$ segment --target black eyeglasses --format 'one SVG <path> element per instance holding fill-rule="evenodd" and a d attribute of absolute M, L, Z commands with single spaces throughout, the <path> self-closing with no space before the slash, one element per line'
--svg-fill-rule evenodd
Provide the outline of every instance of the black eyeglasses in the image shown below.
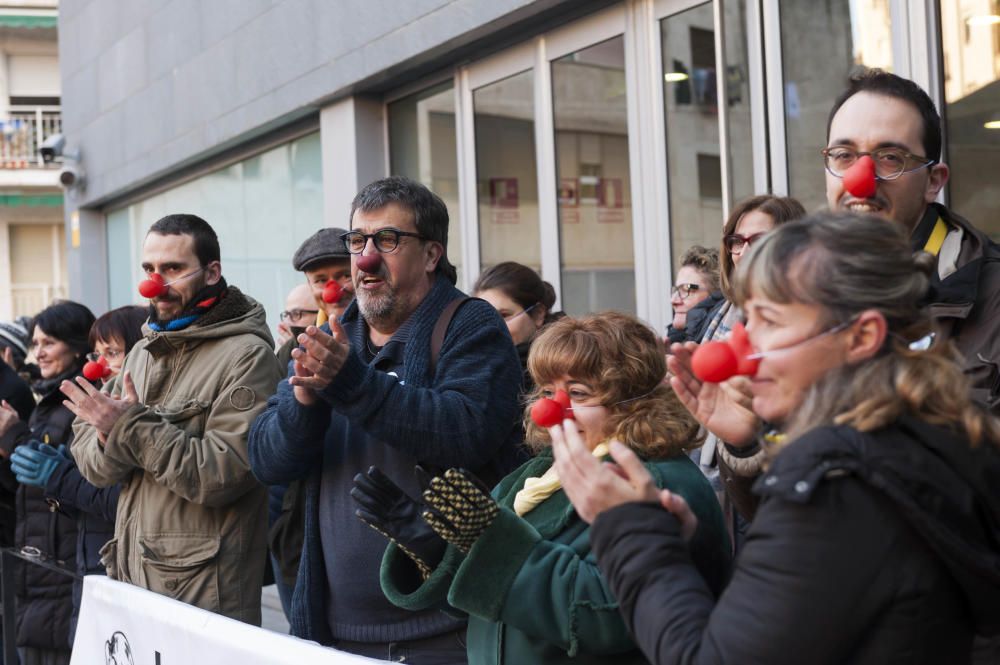
<path fill-rule="evenodd" d="M 870 156 L 874 162 L 876 175 L 883 180 L 892 180 L 898 178 L 905 173 L 913 172 L 934 164 L 936 160 L 910 153 L 900 148 L 890 147 L 881 148 L 870 152 L 859 151 L 847 146 L 834 146 L 821 150 L 827 171 L 836 177 L 843 177 L 845 172 L 863 156 Z M 914 168 L 906 169 L 907 163 L 919 162 Z"/>
<path fill-rule="evenodd" d="M 700 289 L 700 285 L 692 283 L 683 283 L 675 285 L 671 290 L 671 294 L 683 300 L 685 300 Z"/>
<path fill-rule="evenodd" d="M 752 234 L 748 236 L 744 236 L 739 234 L 732 234 L 724 237 L 724 244 L 727 250 L 732 254 L 737 254 L 741 253 L 748 247 L 752 245 L 755 241 L 764 236 L 766 232 L 759 232 L 761 233 Z"/>
<path fill-rule="evenodd" d="M 340 236 L 343 241 L 348 252 L 352 254 L 361 254 L 367 244 L 368 240 L 372 238 L 376 250 L 383 253 L 390 253 L 396 250 L 402 237 L 413 237 L 422 240 L 427 239 L 419 233 L 407 232 L 392 228 L 386 228 L 371 234 L 366 234 L 356 231 L 351 231 Z"/>
<path fill-rule="evenodd" d="M 279 314 L 281 320 L 284 321 L 290 319 L 295 322 L 302 320 L 303 317 L 311 315 L 314 319 L 318 314 L 318 310 L 300 309 L 295 309 L 291 310 L 283 311 Z"/>

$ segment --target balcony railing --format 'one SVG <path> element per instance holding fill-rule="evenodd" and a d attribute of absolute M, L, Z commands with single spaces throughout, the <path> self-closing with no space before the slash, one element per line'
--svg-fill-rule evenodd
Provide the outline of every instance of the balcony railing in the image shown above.
<path fill-rule="evenodd" d="M 19 107 L 11 106 L 6 117 L 0 117 L 0 169 L 43 168 L 50 166 L 44 163 L 39 153 L 39 148 L 44 140 L 50 136 L 62 132 L 60 106 Z"/>

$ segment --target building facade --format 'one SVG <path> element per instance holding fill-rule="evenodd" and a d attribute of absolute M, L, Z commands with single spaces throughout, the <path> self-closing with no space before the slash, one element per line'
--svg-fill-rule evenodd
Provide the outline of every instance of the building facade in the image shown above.
<path fill-rule="evenodd" d="M 0 2 L 0 321 L 33 314 L 56 298 L 65 297 L 68 285 L 66 240 L 64 232 L 63 192 L 59 185 L 60 161 L 45 162 L 38 151 L 44 140 L 61 131 L 61 103 L 57 29 L 57 2 L 53 0 L 9 0 Z"/>
<path fill-rule="evenodd" d="M 295 248 L 319 226 L 347 226 L 351 197 L 367 182 L 392 173 L 421 179 L 446 200 L 452 217 L 448 252 L 467 288 L 482 268 L 507 259 L 533 266 L 556 287 L 562 308 L 573 314 L 611 308 L 634 312 L 661 330 L 670 319 L 669 291 L 675 259 L 691 244 L 717 245 L 724 217 L 735 201 L 765 191 L 796 196 L 811 210 L 824 206 L 822 149 L 828 110 L 854 66 L 879 66 L 916 80 L 932 94 L 945 118 L 946 156 L 954 175 L 944 200 L 985 230 L 1000 235 L 1000 8 L 998 0 L 427 0 L 335 3 L 318 0 L 64 0 L 60 13 L 64 129 L 69 145 L 80 151 L 86 186 L 67 190 L 66 217 L 71 295 L 98 310 L 138 301 L 139 250 L 144 230 L 164 213 L 191 212 L 205 217 L 220 232 L 225 276 L 264 303 L 274 326 L 286 292 L 300 279 L 289 263 Z"/>

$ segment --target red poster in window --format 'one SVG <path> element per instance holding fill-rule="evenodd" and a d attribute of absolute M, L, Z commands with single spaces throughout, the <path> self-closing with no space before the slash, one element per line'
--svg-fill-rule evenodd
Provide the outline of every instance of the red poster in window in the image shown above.
<path fill-rule="evenodd" d="M 597 222 L 603 224 L 621 224 L 625 222 L 624 199 L 624 187 L 622 178 L 602 178 L 598 185 L 598 199 Z"/>
<path fill-rule="evenodd" d="M 517 178 L 490 178 L 489 182 L 490 196 L 490 205 L 494 208 L 518 208 L 519 204 L 518 182 Z"/>
<path fill-rule="evenodd" d="M 570 207 L 574 208 L 578 207 L 580 202 L 579 191 L 579 182 L 577 178 L 561 178 L 559 188 L 558 199 L 559 207 L 564 208 Z"/>

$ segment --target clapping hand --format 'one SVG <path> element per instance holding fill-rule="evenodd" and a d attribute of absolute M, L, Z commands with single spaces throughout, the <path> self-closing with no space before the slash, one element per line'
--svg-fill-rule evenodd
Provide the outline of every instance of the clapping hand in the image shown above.
<path fill-rule="evenodd" d="M 64 405 L 78 417 L 94 427 L 103 443 L 117 422 L 131 406 L 139 401 L 136 389 L 131 377 L 130 371 L 126 370 L 122 377 L 122 393 L 120 397 L 101 392 L 83 377 L 77 377 L 75 382 L 66 380 L 61 383 L 60 390 L 68 399 L 63 401 Z"/>
<path fill-rule="evenodd" d="M 11 465 L 17 481 L 23 484 L 41 487 L 45 487 L 56 467 L 63 461 L 69 459 L 65 445 L 61 445 L 57 448 L 40 442 L 36 440 L 32 440 L 27 443 L 17 447 L 11 457 Z"/>
<path fill-rule="evenodd" d="M 697 519 L 683 497 L 666 489 L 659 489 L 648 471 L 633 451 L 615 439 L 609 445 L 614 464 L 597 459 L 587 447 L 572 421 L 566 420 L 564 424 L 549 428 L 557 470 L 562 487 L 581 519 L 590 524 L 601 513 L 623 504 L 637 502 L 658 502 L 678 518 L 684 538 L 689 540 L 697 528 Z"/>
<path fill-rule="evenodd" d="M 356 516 L 398 546 L 417 566 L 423 579 L 427 579 L 443 557 L 447 545 L 421 517 L 423 506 L 410 497 L 389 478 L 373 465 L 366 473 L 359 473 L 354 478 L 354 487 L 350 493 L 358 507 L 355 512 Z M 418 465 L 416 472 L 422 485 L 427 485 L 426 473 Z"/>
<path fill-rule="evenodd" d="M 289 382 L 294 388 L 295 397 L 301 404 L 311 406 L 317 402 L 315 392 L 325 389 L 337 375 L 345 362 L 350 349 L 345 332 L 336 320 L 330 320 L 332 334 L 328 334 L 315 325 L 308 326 L 305 332 L 298 336 L 297 341 L 301 346 L 292 350 L 291 355 L 294 361 L 294 375 L 289 378 Z"/>
<path fill-rule="evenodd" d="M 673 344 L 668 359 L 668 369 L 671 375 L 670 384 L 682 403 L 697 421 L 707 430 L 729 444 L 739 447 L 752 444 L 760 427 L 760 421 L 751 408 L 752 398 L 749 387 L 749 381 L 744 377 L 735 377 L 719 384 L 700 381 L 693 373 L 691 367 L 691 357 L 694 350 L 698 348 L 697 344 L 689 342 L 684 344 Z"/>

